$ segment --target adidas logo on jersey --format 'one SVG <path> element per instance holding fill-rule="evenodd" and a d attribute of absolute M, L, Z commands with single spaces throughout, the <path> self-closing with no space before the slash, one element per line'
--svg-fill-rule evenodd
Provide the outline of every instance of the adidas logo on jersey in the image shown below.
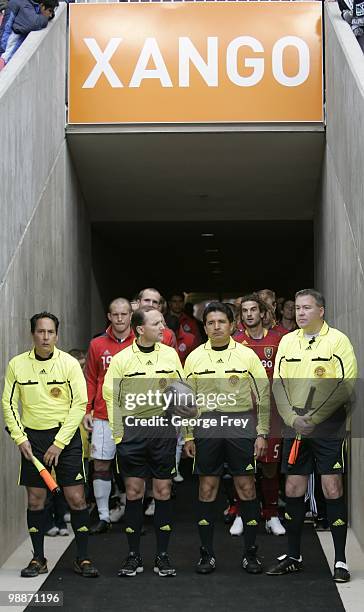
<path fill-rule="evenodd" d="M 222 359 L 221 358 L 216 362 L 219 363 L 224 363 Z"/>
<path fill-rule="evenodd" d="M 149 360 L 146 364 L 147 365 L 153 365 L 152 361 Z"/>
<path fill-rule="evenodd" d="M 83 479 L 83 477 L 81 473 L 78 473 L 76 477 L 75 476 L 75 480 L 79 480 Z"/>
<path fill-rule="evenodd" d="M 254 468 L 252 464 L 249 464 L 245 469 L 246 471 L 250 470 L 254 470 Z"/>
<path fill-rule="evenodd" d="M 40 372 L 40 374 L 46 374 L 46 370 L 44 369 L 43 368 Z"/>
<path fill-rule="evenodd" d="M 107 356 L 105 355 L 110 355 L 111 354 L 109 350 L 107 349 L 106 349 L 103 354 L 103 355 Z"/>
<path fill-rule="evenodd" d="M 333 469 L 341 469 L 342 467 L 340 463 L 338 461 L 334 466 L 333 464 Z"/>
<path fill-rule="evenodd" d="M 247 522 L 247 525 L 250 526 L 257 526 L 258 523 L 257 522 L 254 518 L 253 520 Z"/>

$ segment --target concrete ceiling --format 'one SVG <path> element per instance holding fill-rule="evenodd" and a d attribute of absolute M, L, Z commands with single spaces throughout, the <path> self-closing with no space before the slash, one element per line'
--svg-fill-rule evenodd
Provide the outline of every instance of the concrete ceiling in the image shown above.
<path fill-rule="evenodd" d="M 93 270 L 100 295 L 105 305 L 117 294 L 131 296 L 145 286 L 156 286 L 165 294 L 177 286 L 187 291 L 211 292 L 215 295 L 239 294 L 265 286 L 274 288 L 285 295 L 313 283 L 313 215 L 319 186 L 324 146 L 324 132 L 318 128 L 314 131 L 289 131 L 287 126 L 280 131 L 234 131 L 189 131 L 119 132 L 111 127 L 76 128 L 72 126 L 67 133 L 67 139 L 92 223 Z M 202 233 L 213 233 L 212 237 L 203 238 Z"/>
<path fill-rule="evenodd" d="M 324 144 L 324 131 L 270 131 L 182 132 L 107 133 L 102 129 L 89 133 L 86 126 L 78 131 L 73 127 L 68 129 L 67 138 L 76 170 L 92 222 L 163 221 L 240 220 L 311 220 L 320 179 Z"/>

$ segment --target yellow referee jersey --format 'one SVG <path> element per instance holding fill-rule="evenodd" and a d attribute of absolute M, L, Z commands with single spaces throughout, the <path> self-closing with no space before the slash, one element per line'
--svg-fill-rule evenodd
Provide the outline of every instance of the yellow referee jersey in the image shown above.
<path fill-rule="evenodd" d="M 192 386 L 197 397 L 203 400 L 202 405 L 198 404 L 200 414 L 213 409 L 219 412 L 241 412 L 250 411 L 256 406 L 258 418 L 257 429 L 257 434 L 268 434 L 270 422 L 270 394 L 269 383 L 266 372 L 260 360 L 253 350 L 237 342 L 230 338 L 229 346 L 223 350 L 213 350 L 209 339 L 205 344 L 201 345 L 189 354 L 186 360 L 184 368 L 187 382 Z M 213 399 L 212 395 L 215 395 L 215 404 L 212 404 Z M 188 434 L 187 439 L 192 439 Z"/>
<path fill-rule="evenodd" d="M 279 345 L 275 363 L 273 390 L 279 412 L 285 423 L 292 427 L 297 414 L 293 408 L 304 409 L 311 386 L 315 389 L 312 402 L 308 414 L 314 413 L 311 417 L 312 422 L 317 425 L 328 418 L 335 410 L 343 405 L 350 397 L 357 375 L 357 363 L 353 348 L 346 335 L 324 322 L 319 334 L 313 339 L 305 338 L 303 329 L 294 331 L 284 336 Z"/>
<path fill-rule="evenodd" d="M 80 424 L 85 413 L 87 402 L 87 389 L 85 379 L 78 361 L 70 355 L 56 348 L 50 360 L 37 360 L 33 350 L 14 357 L 9 363 L 6 374 L 2 401 L 5 423 L 14 441 L 18 445 L 27 440 L 24 428 L 43 430 L 60 427 L 53 444 L 62 449 L 69 443 Z M 19 400 L 22 408 L 21 417 L 18 408 Z"/>
<path fill-rule="evenodd" d="M 152 352 L 142 352 L 134 339 L 133 344 L 117 354 L 112 359 L 104 379 L 103 390 L 103 397 L 107 406 L 109 422 L 116 443 L 121 441 L 123 433 L 123 417 L 129 416 L 140 417 L 161 416 L 164 412 L 165 402 L 163 396 L 163 392 L 168 384 L 168 379 L 183 379 L 182 365 L 175 349 L 160 343 L 156 343 Z"/>

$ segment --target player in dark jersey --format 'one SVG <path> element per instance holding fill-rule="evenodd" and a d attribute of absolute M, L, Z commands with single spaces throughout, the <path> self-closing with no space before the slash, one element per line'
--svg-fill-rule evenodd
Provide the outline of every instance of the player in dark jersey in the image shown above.
<path fill-rule="evenodd" d="M 263 326 L 263 320 L 267 307 L 254 293 L 243 297 L 241 305 L 241 318 L 246 330 L 234 339 L 239 342 L 248 346 L 255 352 L 260 359 L 270 381 L 272 383 L 276 355 L 281 338 L 280 334 L 271 329 L 267 330 Z M 278 468 L 281 456 L 281 428 L 282 422 L 277 410 L 272 395 L 271 400 L 271 423 L 267 454 L 261 458 L 263 477 L 261 482 L 263 498 L 263 518 L 265 519 L 267 532 L 276 535 L 285 535 L 285 529 L 281 523 L 278 514 L 279 473 Z"/>

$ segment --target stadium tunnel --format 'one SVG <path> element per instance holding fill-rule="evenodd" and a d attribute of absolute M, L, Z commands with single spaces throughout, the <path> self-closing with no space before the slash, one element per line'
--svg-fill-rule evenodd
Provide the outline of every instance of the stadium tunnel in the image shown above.
<path fill-rule="evenodd" d="M 363 182 L 364 152 L 363 55 L 347 24 L 342 21 L 336 3 L 325 3 L 325 40 L 326 111 L 325 125 L 255 125 L 241 130 L 237 128 L 177 126 L 175 130 L 132 126 L 126 130 L 105 126 L 65 126 L 66 40 L 66 5 L 60 6 L 55 19 L 44 32 L 32 32 L 2 74 L 0 82 L 0 130 L 4 155 L 0 155 L 0 198 L 2 209 L 0 264 L 0 291 L 2 307 L 0 372 L 3 376 L 8 360 L 29 345 L 29 316 L 46 308 L 61 316 L 60 348 L 86 347 L 91 335 L 103 329 L 106 303 L 119 292 L 130 297 L 144 285 L 154 285 L 165 293 L 177 286 L 193 293 L 202 291 L 222 298 L 265 286 L 275 288 L 280 295 L 289 295 L 296 289 L 313 284 L 327 296 L 327 320 L 351 337 L 361 372 L 364 366 L 364 327 L 357 324 L 363 317 L 364 292 L 363 273 Z M 1 563 L 26 539 L 23 492 L 16 487 L 19 453 L 1 428 L 0 461 L 8 468 L 1 471 L 1 484 L 4 492 L 0 506 L 2 538 Z M 355 509 L 364 507 L 362 411 L 357 410 L 352 421 L 351 467 L 349 493 L 351 530 L 364 547 L 364 516 Z M 358 387 L 357 404 L 363 405 L 363 391 Z"/>
<path fill-rule="evenodd" d="M 118 293 L 132 297 L 142 286 L 156 286 L 163 294 L 179 287 L 190 293 L 222 298 L 232 297 L 266 286 L 275 288 L 279 295 L 289 296 L 300 287 L 310 286 L 314 283 L 313 224 L 315 204 L 321 178 L 324 143 L 324 131 L 268 132 L 263 130 L 254 132 L 149 134 L 115 134 L 75 132 L 71 125 L 67 138 L 83 195 L 90 215 L 92 231 L 92 263 L 96 287 L 103 307 Z"/>

